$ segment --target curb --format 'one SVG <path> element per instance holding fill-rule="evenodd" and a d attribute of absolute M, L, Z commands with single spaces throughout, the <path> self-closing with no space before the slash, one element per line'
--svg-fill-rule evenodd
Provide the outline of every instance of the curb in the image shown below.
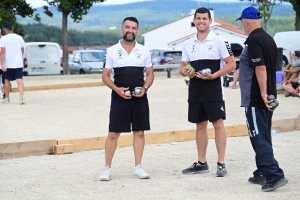
<path fill-rule="evenodd" d="M 55 154 L 56 155 L 74 153 L 72 152 L 87 150 L 93 150 L 104 149 L 105 145 L 106 135 L 101 137 L 87 138 L 82 138 L 66 140 L 56 140 L 54 139 L 50 140 L 32 141 L 0 144 L 0 159 L 20 157 L 38 155 Z M 176 142 L 190 141 L 195 139 L 195 129 L 191 129 L 189 130 L 181 130 L 151 133 L 146 133 L 145 136 L 146 144 L 154 144 Z M 300 130 L 300 118 L 289 118 L 291 119 L 274 120 L 273 123 L 272 129 L 276 129 L 280 132 L 286 132 L 291 131 Z M 247 126 L 245 125 L 226 126 L 227 137 L 247 136 L 248 134 Z M 124 134 L 119 137 L 118 143 L 118 147 L 132 146 L 133 134 Z M 209 127 L 208 132 L 208 138 L 213 140 L 214 136 L 214 129 Z"/>

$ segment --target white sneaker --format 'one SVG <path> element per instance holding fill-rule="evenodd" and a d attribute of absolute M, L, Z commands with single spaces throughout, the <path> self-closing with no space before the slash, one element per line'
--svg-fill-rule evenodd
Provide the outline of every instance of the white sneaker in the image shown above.
<path fill-rule="evenodd" d="M 101 181 L 107 181 L 111 180 L 111 176 L 112 172 L 111 167 L 110 169 L 107 165 L 103 170 L 101 175 L 100 178 Z"/>
<path fill-rule="evenodd" d="M 149 179 L 150 177 L 150 176 L 141 165 L 136 166 L 133 170 L 133 174 L 134 176 L 139 178 L 140 179 Z"/>

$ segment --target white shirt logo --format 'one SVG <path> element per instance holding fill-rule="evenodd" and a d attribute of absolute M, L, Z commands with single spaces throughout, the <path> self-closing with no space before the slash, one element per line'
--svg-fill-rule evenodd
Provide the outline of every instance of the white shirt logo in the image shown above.
<path fill-rule="evenodd" d="M 224 111 L 223 105 L 221 108 L 222 111 Z"/>
<path fill-rule="evenodd" d="M 258 62 L 262 59 L 261 58 L 257 58 L 255 59 L 251 59 L 253 63 L 254 62 Z"/>

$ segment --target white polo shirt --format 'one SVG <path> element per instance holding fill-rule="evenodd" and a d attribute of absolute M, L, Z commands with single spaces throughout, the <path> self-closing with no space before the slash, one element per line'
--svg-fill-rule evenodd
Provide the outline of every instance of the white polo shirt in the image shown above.
<path fill-rule="evenodd" d="M 24 48 L 25 44 L 25 43 L 22 37 L 16 34 L 12 33 L 13 34 L 8 34 L 2 37 L 0 46 L 1 48 L 4 47 L 5 49 L 5 57 L 4 66 L 7 68 L 23 68 L 23 57 L 22 53 L 21 48 Z"/>
<path fill-rule="evenodd" d="M 119 41 L 119 43 L 108 48 L 106 54 L 104 62 L 103 68 L 107 68 L 111 69 L 114 75 L 114 83 L 119 87 L 128 87 L 132 90 L 138 86 L 143 86 L 144 82 L 144 67 L 151 67 L 152 65 L 150 52 L 148 48 L 136 42 L 134 47 L 132 51 L 128 54 Z"/>
<path fill-rule="evenodd" d="M 221 69 L 225 64 L 223 59 L 227 58 L 232 55 L 233 55 L 230 44 L 221 37 L 217 35 L 210 31 L 206 38 L 203 42 L 200 42 L 197 37 L 197 32 L 194 37 L 184 42 L 182 49 L 182 61 L 189 62 L 196 72 L 208 68 L 210 69 L 212 74 Z M 217 101 L 224 100 L 223 83 L 222 77 L 212 80 L 203 80 L 199 78 L 195 77 L 190 79 L 189 94 L 188 102 L 204 102 Z"/>

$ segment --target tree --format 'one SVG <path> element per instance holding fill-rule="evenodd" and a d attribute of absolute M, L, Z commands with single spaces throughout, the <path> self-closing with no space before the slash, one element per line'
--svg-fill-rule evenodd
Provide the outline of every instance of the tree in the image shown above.
<path fill-rule="evenodd" d="M 83 15 L 87 15 L 89 10 L 92 6 L 94 3 L 98 3 L 106 1 L 107 0 L 43 0 L 47 2 L 49 6 L 57 7 L 55 8 L 62 13 L 62 34 L 63 38 L 62 42 L 63 50 L 63 68 L 64 74 L 70 74 L 70 72 L 68 62 L 68 16 L 70 15 L 71 18 L 77 23 L 81 21 L 83 17 Z M 45 13 L 49 16 L 53 16 L 53 13 L 50 11 L 48 6 L 44 6 Z"/>
<path fill-rule="evenodd" d="M 293 9 L 294 9 L 296 13 L 295 22 L 295 30 L 298 31 L 300 30 L 300 0 L 283 0 L 284 2 L 288 2 L 292 4 L 293 5 Z"/>
<path fill-rule="evenodd" d="M 251 4 L 254 6 L 258 6 L 258 9 L 261 13 L 261 15 L 263 19 L 263 26 L 265 31 L 267 31 L 267 23 L 271 16 L 272 15 L 273 7 L 282 3 L 282 0 L 246 0 L 254 3 Z M 244 0 L 239 0 L 242 1 L 246 1 Z"/>
<path fill-rule="evenodd" d="M 9 21 L 9 22 L 13 23 L 14 27 L 14 32 L 19 34 L 20 35 L 24 36 L 24 32 L 21 25 L 16 21 L 16 16 L 20 16 L 24 18 L 27 17 L 32 17 L 32 18 L 37 21 L 41 21 L 40 20 L 39 14 L 33 14 L 36 10 L 29 4 L 24 0 L 1 0 L 0 7 L 0 27 L 4 26 L 5 23 Z"/>

